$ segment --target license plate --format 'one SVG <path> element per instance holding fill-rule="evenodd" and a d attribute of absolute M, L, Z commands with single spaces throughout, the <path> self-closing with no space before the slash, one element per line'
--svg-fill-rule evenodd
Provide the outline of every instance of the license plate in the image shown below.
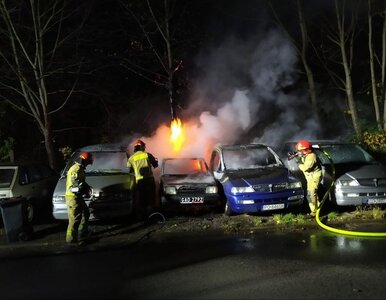
<path fill-rule="evenodd" d="M 386 199 L 368 199 L 367 204 L 382 204 L 386 203 Z"/>
<path fill-rule="evenodd" d="M 204 198 L 202 197 L 182 197 L 180 201 L 181 204 L 191 204 L 200 203 L 204 203 Z"/>
<path fill-rule="evenodd" d="M 262 209 L 263 211 L 270 210 L 284 209 L 285 208 L 285 204 L 283 203 L 279 204 L 273 204 L 263 205 Z"/>

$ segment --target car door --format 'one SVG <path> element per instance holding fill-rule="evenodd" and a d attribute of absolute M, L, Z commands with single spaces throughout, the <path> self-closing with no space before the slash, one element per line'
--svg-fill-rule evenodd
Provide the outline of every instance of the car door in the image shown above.
<path fill-rule="evenodd" d="M 36 199 L 40 198 L 41 193 L 40 192 L 40 183 L 41 177 L 38 168 L 34 165 L 19 166 L 19 174 L 17 184 L 15 185 L 14 196 L 22 196 L 28 199 Z"/>

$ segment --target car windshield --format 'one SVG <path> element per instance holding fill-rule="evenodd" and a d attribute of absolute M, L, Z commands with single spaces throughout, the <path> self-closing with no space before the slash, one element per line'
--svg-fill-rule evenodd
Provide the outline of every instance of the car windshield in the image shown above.
<path fill-rule="evenodd" d="M 163 169 L 163 174 L 182 175 L 204 174 L 208 174 L 208 170 L 207 166 L 203 160 L 199 159 L 165 159 Z"/>
<path fill-rule="evenodd" d="M 9 188 L 12 182 L 13 177 L 15 173 L 15 169 L 0 169 L 0 188 Z"/>
<path fill-rule="evenodd" d="M 333 163 L 337 164 L 340 163 L 365 163 L 369 164 L 375 163 L 375 159 L 371 155 L 358 145 L 354 144 L 338 144 L 334 145 L 322 145 L 323 150 L 331 156 Z M 328 158 L 323 152 L 318 155 L 323 164 L 329 164 L 330 162 Z"/>
<path fill-rule="evenodd" d="M 258 147 L 254 148 L 240 148 L 224 149 L 223 153 L 224 163 L 226 169 L 236 170 L 241 169 L 252 169 L 270 166 L 279 164 L 275 157 L 269 149 L 265 147 Z"/>
<path fill-rule="evenodd" d="M 86 174 L 99 174 L 114 173 L 112 174 L 121 173 L 129 173 L 129 169 L 127 167 L 127 160 L 126 153 L 122 151 L 113 151 L 109 152 L 103 151 L 98 152 L 91 152 L 93 156 L 93 164 L 86 166 Z M 72 166 L 75 160 L 79 157 L 79 153 L 74 155 L 72 160 L 67 164 L 66 171 Z"/>

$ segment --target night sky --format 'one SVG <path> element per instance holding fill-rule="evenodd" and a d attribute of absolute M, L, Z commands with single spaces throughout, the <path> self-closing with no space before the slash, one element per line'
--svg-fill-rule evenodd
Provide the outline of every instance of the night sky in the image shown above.
<path fill-rule="evenodd" d="M 297 40 L 299 36 L 295 1 L 272 1 L 273 5 L 283 25 L 279 25 L 266 1 L 179 1 L 175 5 L 170 22 L 174 66 L 182 60 L 182 67 L 176 75 L 176 90 L 174 96 L 177 116 L 182 119 L 187 137 L 187 143 L 183 155 L 206 155 L 213 143 L 261 142 L 276 146 L 286 140 L 301 138 L 347 138 L 352 132 L 350 116 L 344 113 L 347 108 L 344 95 L 334 84 L 311 49 L 309 55 L 317 83 L 320 114 L 323 118 L 322 128 L 317 125 L 311 112 L 305 76 L 297 51 L 287 33 Z M 54 136 L 56 148 L 67 146 L 74 148 L 94 143 L 107 142 L 129 143 L 138 137 L 144 138 L 158 157 L 168 156 L 170 150 L 167 144 L 170 121 L 170 109 L 168 91 L 158 84 L 162 79 L 162 69 L 149 48 L 135 21 L 125 10 L 121 3 L 131 3 L 137 17 L 146 21 L 144 1 L 105 1 L 71 2 L 74 8 L 81 8 L 71 21 L 64 24 L 63 30 L 70 32 L 85 13 L 90 13 L 81 32 L 62 55 L 63 60 L 82 61 L 82 72 L 77 84 L 77 90 L 62 110 L 53 118 Z M 26 147 L 43 156 L 42 137 L 36 127 L 35 121 L 26 115 L 4 107 L 5 116 L 0 128 L 3 137 L 11 136 L 16 139 L 16 150 L 22 155 Z M 353 75 L 361 116 L 372 119 L 371 98 L 367 93 L 369 81 L 366 53 L 366 30 L 365 15 L 358 22 L 358 45 L 355 49 Z M 328 49 L 332 45 L 326 43 L 326 28 L 333 26 L 333 1 L 303 1 L 313 45 L 318 49 Z M 75 80 L 68 76 L 50 81 L 50 87 L 68 89 Z M 148 80 L 129 69 L 127 61 L 151 70 Z M 156 47 L 163 47 L 162 38 L 155 33 L 152 38 Z M 382 24 L 379 15 L 375 21 L 376 31 Z M 353 10 L 358 1 L 351 1 L 348 10 Z M 335 65 L 329 66 L 338 72 L 343 72 Z M 52 100 L 54 107 L 59 98 Z M 136 6 L 142 2 L 142 8 Z"/>

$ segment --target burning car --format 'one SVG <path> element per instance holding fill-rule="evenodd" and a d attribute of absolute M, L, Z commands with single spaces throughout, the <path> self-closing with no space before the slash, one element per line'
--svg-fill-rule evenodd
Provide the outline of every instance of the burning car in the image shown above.
<path fill-rule="evenodd" d="M 237 145 L 219 145 L 215 146 L 211 154 L 210 169 L 216 179 L 221 184 L 222 190 L 226 200 L 225 209 L 225 214 L 230 216 L 236 214 L 283 210 L 293 207 L 299 207 L 303 204 L 304 198 L 304 192 L 301 181 L 294 176 L 286 167 L 274 150 L 268 146 L 263 144 L 239 144 Z"/>
<path fill-rule="evenodd" d="M 221 207 L 221 200 L 218 192 L 218 188 L 215 180 L 213 176 L 209 171 L 207 164 L 203 158 L 189 158 L 164 158 L 161 163 L 159 184 L 160 182 L 160 189 L 161 209 L 169 211 L 176 211 L 188 208 L 197 208 L 202 207 L 213 208 L 217 208 Z"/>

